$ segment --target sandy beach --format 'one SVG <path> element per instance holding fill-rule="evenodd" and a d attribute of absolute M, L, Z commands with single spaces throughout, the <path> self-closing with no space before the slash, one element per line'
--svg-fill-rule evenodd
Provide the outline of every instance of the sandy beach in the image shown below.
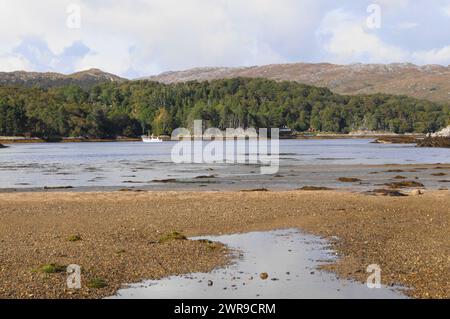
<path fill-rule="evenodd" d="M 366 281 L 366 266 L 378 263 L 382 269 L 383 284 L 409 286 L 408 295 L 417 298 L 450 298 L 450 259 L 448 255 L 450 240 L 450 191 L 430 191 L 421 196 L 387 197 L 328 191 L 293 191 L 288 192 L 152 192 L 44 193 L 0 193 L 0 298 L 99 298 L 113 295 L 123 284 L 193 272 L 206 272 L 230 262 L 228 250 L 220 245 L 200 241 L 180 240 L 162 241 L 164 236 L 175 231 L 187 236 L 216 235 L 287 228 L 295 228 L 330 239 L 340 256 L 339 262 L 326 268 L 342 277 Z M 82 267 L 84 284 L 82 290 L 67 290 L 66 285 L 66 274 L 58 268 L 76 263 Z M 106 287 L 94 288 L 99 281 Z M 49 265 L 55 266 L 55 271 L 48 271 Z"/>

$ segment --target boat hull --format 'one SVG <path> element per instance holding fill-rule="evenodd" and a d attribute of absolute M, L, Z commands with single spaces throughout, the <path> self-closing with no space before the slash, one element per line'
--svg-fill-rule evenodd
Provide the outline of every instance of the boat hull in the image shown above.
<path fill-rule="evenodd" d="M 163 140 L 159 138 L 143 137 L 142 136 L 142 141 L 145 143 L 162 143 L 163 141 Z"/>

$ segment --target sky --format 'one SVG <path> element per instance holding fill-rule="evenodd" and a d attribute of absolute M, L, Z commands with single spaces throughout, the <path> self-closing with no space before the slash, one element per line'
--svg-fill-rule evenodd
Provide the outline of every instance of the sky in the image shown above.
<path fill-rule="evenodd" d="M 29 71 L 70 73 L 91 68 L 97 68 L 128 78 L 137 78 L 167 71 L 181 70 L 197 67 L 229 67 L 301 62 L 315 63 L 326 62 L 343 64 L 358 63 L 404 63 L 450 65 L 450 0 L 223 0 L 0 0 L 0 71 L 7 72 L 19 70 Z"/>

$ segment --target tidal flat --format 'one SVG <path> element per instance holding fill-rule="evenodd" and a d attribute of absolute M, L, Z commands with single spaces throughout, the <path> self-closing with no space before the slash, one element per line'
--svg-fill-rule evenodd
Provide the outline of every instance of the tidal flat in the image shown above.
<path fill-rule="evenodd" d="M 175 142 L 169 142 L 150 146 L 143 143 L 74 143 L 52 144 L 14 144 L 0 153 L 0 192 L 47 191 L 66 189 L 77 192 L 126 190 L 181 191 L 235 191 L 259 189 L 267 189 L 271 191 L 287 191 L 310 187 L 318 187 L 349 191 L 371 191 L 393 182 L 402 176 L 406 180 L 419 182 L 427 189 L 438 189 L 450 187 L 445 176 L 450 176 L 450 149 L 418 148 L 410 144 L 372 144 L 370 139 L 334 140 L 281 140 L 279 152 L 280 160 L 278 173 L 270 175 L 261 175 L 261 164 L 223 164 L 219 163 L 205 164 L 173 164 L 170 153 Z M 248 149 L 239 149 L 240 154 L 248 155 Z M 340 182 L 343 178 L 354 182 Z"/>
<path fill-rule="evenodd" d="M 382 268 L 382 285 L 406 287 L 406 296 L 417 298 L 450 298 L 450 292 L 448 247 L 450 243 L 450 191 L 427 191 L 423 196 L 383 197 L 337 191 L 237 192 L 54 192 L 0 193 L 0 262 L 2 266 L 0 273 L 0 298 L 101 298 L 115 295 L 126 284 L 159 279 L 177 275 L 197 273 L 207 273 L 226 266 L 234 261 L 227 246 L 189 238 L 288 229 L 297 229 L 327 241 L 337 257 L 332 263 L 323 266 L 320 270 L 335 273 L 339 278 L 366 282 L 368 265 L 377 264 Z M 69 290 L 66 286 L 66 273 L 59 270 L 70 264 L 80 265 L 83 271 L 82 290 Z"/>

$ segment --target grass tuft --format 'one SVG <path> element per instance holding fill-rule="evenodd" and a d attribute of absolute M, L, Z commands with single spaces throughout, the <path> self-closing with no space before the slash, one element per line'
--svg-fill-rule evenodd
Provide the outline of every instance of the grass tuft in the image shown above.
<path fill-rule="evenodd" d="M 66 267 L 61 265 L 53 264 L 48 264 L 46 265 L 42 265 L 39 269 L 39 271 L 47 274 L 51 274 L 64 272 L 66 269 Z"/>
<path fill-rule="evenodd" d="M 187 240 L 187 237 L 181 233 L 179 232 L 174 231 L 161 236 L 160 239 L 158 241 L 159 244 L 161 244 L 177 240 Z"/>
<path fill-rule="evenodd" d="M 92 279 L 88 281 L 86 285 L 88 288 L 95 289 L 101 289 L 107 287 L 108 285 L 105 279 L 98 277 L 93 279 Z"/>
<path fill-rule="evenodd" d="M 203 244 L 207 247 L 208 250 L 213 251 L 214 251 L 221 248 L 220 244 L 217 243 L 209 240 L 207 240 L 203 239 L 198 241 Z"/>
<path fill-rule="evenodd" d="M 81 235 L 77 234 L 76 235 L 72 235 L 68 237 L 68 241 L 73 242 L 81 241 L 82 240 Z"/>

